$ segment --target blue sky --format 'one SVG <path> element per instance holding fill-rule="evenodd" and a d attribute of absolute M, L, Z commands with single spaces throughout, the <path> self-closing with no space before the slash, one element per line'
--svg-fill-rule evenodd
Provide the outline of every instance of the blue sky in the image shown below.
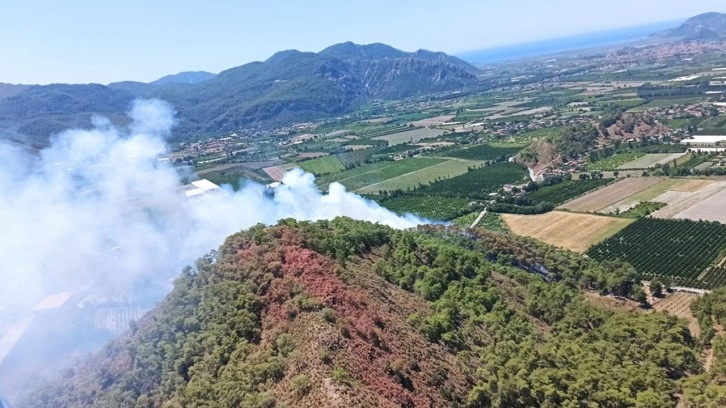
<path fill-rule="evenodd" d="M 252 61 L 265 59 L 278 50 L 295 48 L 306 51 L 318 51 L 329 45 L 349 40 L 359 43 L 383 42 L 404 50 L 428 49 L 452 53 L 653 22 L 682 19 L 707 11 L 726 11 L 726 4 L 712 0 L 352 0 L 278 0 L 256 1 L 210 0 L 202 1 L 180 0 L 3 0 L 0 4 L 0 82 L 16 83 L 87 82 L 105 83 L 123 80 L 150 81 L 167 74 L 188 70 L 204 70 L 216 72 Z"/>

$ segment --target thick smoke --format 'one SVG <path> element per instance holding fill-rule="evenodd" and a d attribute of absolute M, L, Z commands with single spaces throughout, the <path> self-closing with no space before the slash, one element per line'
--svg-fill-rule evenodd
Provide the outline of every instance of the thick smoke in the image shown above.
<path fill-rule="evenodd" d="M 309 220 L 328 219 L 341 215 L 385 224 L 398 228 L 412 227 L 422 222 L 414 217 L 400 217 L 370 201 L 348 192 L 340 184 L 332 184 L 328 194 L 321 194 L 315 186 L 313 176 L 298 170 L 289 172 L 274 195 L 266 194 L 266 186 L 249 184 L 239 191 L 190 201 L 180 189 L 180 178 L 170 164 L 159 159 L 166 151 L 165 139 L 174 124 L 173 110 L 166 103 L 159 101 L 137 101 L 129 113 L 133 123 L 124 128 L 117 128 L 105 119 L 97 119 L 92 130 L 69 130 L 53 138 L 50 147 L 34 155 L 8 145 L 0 145 L 0 224 L 4 228 L 0 237 L 0 308 L 32 306 L 41 296 L 62 291 L 74 291 L 89 283 L 107 293 L 122 295 L 143 282 L 168 282 L 181 268 L 220 244 L 227 235 L 261 222 L 270 224 L 287 217 Z"/>

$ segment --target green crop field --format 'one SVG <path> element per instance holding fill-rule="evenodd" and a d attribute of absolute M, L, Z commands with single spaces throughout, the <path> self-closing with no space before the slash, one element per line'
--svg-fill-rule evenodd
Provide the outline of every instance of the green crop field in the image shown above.
<path fill-rule="evenodd" d="M 571 180 L 566 180 L 560 183 L 554 185 L 541 187 L 540 189 L 526 194 L 525 197 L 537 203 L 550 203 L 556 206 L 607 184 L 611 183 L 614 179 L 603 178 L 601 179 Z"/>
<path fill-rule="evenodd" d="M 524 145 L 504 145 L 494 146 L 490 144 L 483 144 L 465 148 L 459 148 L 446 151 L 440 152 L 441 156 L 472 160 L 480 160 L 485 161 L 511 157 L 525 147 Z"/>
<path fill-rule="evenodd" d="M 476 226 L 476 228 L 480 228 L 492 231 L 501 232 L 507 232 L 509 231 L 506 225 L 498 214 L 489 212 L 484 215 Z"/>
<path fill-rule="evenodd" d="M 487 198 L 489 193 L 498 189 L 507 184 L 525 183 L 528 179 L 527 172 L 524 167 L 514 163 L 501 162 L 492 165 L 470 171 L 468 173 L 424 187 L 416 191 L 417 194 L 428 195 L 438 195 L 460 197 L 470 197 Z"/>
<path fill-rule="evenodd" d="M 362 193 L 373 194 L 377 194 L 384 191 L 394 191 L 398 190 L 407 191 L 439 181 L 464 174 L 471 169 L 482 165 L 478 162 L 454 159 L 423 168 L 398 176 L 360 188 L 358 191 Z"/>
<path fill-rule="evenodd" d="M 351 179 L 364 174 L 378 171 L 396 164 L 396 161 L 381 161 L 364 165 L 336 173 L 321 176 L 316 179 L 316 184 L 319 186 L 326 186 L 333 182 L 340 182 L 347 179 Z"/>
<path fill-rule="evenodd" d="M 326 156 L 318 158 L 299 162 L 298 165 L 304 170 L 316 175 L 320 175 L 339 172 L 345 170 L 345 167 L 338 157 L 334 156 Z"/>
<path fill-rule="evenodd" d="M 420 217 L 435 220 L 443 220 L 447 221 L 461 216 L 473 210 L 469 205 L 470 200 L 465 198 L 442 197 L 406 196 L 398 196 L 381 201 L 380 204 L 389 209 L 400 214 L 405 213 L 412 213 Z"/>
<path fill-rule="evenodd" d="M 372 156 L 376 149 L 372 148 L 356 150 L 342 153 L 336 155 L 344 166 L 345 168 L 349 168 L 355 166 L 359 166 Z"/>
<path fill-rule="evenodd" d="M 369 165 L 360 166 L 350 171 L 342 172 L 334 179 L 325 178 L 320 180 L 319 185 L 328 184 L 333 181 L 341 182 L 350 191 L 357 190 L 370 185 L 381 183 L 390 179 L 397 177 L 448 161 L 446 159 L 434 158 L 411 158 L 406 160 L 380 162 Z"/>
<path fill-rule="evenodd" d="M 705 288 L 718 286 L 726 284 L 726 275 L 718 274 L 709 277 L 708 281 L 702 279 L 702 274 L 721 256 L 726 248 L 726 225 L 715 222 L 698 222 L 686 220 L 668 220 L 649 218 L 641 218 L 612 237 L 589 249 L 587 253 L 592 258 L 603 261 L 618 259 L 632 264 L 642 277 L 665 276 L 678 285 Z"/>
<path fill-rule="evenodd" d="M 588 164 L 588 169 L 601 171 L 606 170 L 613 170 L 627 163 L 632 162 L 637 159 L 645 155 L 646 154 L 642 152 L 630 151 L 625 152 L 620 152 L 608 157 L 604 158 L 592 163 Z"/>

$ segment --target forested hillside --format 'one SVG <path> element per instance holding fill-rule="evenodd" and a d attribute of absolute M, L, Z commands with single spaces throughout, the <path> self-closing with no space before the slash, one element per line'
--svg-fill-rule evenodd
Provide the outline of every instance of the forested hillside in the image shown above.
<path fill-rule="evenodd" d="M 128 81 L 109 84 L 33 86 L 29 88 L 5 85 L 0 86 L 0 138 L 9 138 L 25 144 L 43 145 L 51 134 L 70 127 L 90 127 L 92 115 L 122 117 L 133 98 L 159 98 L 171 103 L 178 112 L 179 121 L 173 137 L 182 139 L 195 135 L 238 130 L 242 128 L 267 128 L 341 115 L 375 99 L 395 99 L 472 88 L 478 85 L 478 69 L 463 61 L 445 54 L 426 51 L 404 52 L 383 44 L 360 45 L 345 43 L 332 46 L 319 53 L 291 50 L 278 52 L 265 61 L 250 63 L 223 71 L 217 75 L 201 72 L 172 75 L 148 84 Z"/>
<path fill-rule="evenodd" d="M 681 395 L 692 395 L 711 381 L 699 361 L 699 344 L 682 320 L 659 313 L 622 312 L 600 309 L 585 299 L 584 289 L 622 296 L 639 295 L 631 266 L 618 262 L 599 263 L 569 252 L 505 234 L 430 226 L 414 231 L 399 231 L 378 225 L 341 218 L 313 223 L 286 220 L 273 227 L 257 226 L 229 237 L 220 249 L 200 259 L 195 267 L 184 270 L 168 299 L 140 322 L 133 324 L 129 333 L 64 375 L 59 381 L 30 392 L 24 407 L 319 407 L 323 406 L 456 407 L 675 407 Z M 717 401 L 718 389 L 698 401 Z"/>

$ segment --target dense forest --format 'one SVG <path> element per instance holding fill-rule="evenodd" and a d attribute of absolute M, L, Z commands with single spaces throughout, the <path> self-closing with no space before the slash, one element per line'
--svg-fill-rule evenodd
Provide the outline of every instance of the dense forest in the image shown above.
<path fill-rule="evenodd" d="M 55 381 L 30 392 L 23 407 L 214 407 L 373 406 L 408 407 L 674 407 L 680 402 L 692 407 L 723 406 L 726 343 L 711 330 L 707 342 L 715 345 L 716 364 L 706 373 L 698 356 L 705 342 L 692 337 L 685 322 L 662 313 L 626 312 L 602 309 L 587 299 L 601 295 L 639 298 L 643 296 L 632 266 L 618 261 L 599 262 L 527 239 L 491 232 L 430 225 L 414 231 L 401 231 L 375 224 L 340 218 L 331 221 L 307 222 L 285 220 L 272 227 L 257 226 L 229 237 L 219 250 L 210 253 L 182 272 L 165 302 L 131 328 L 127 334 Z M 697 303 L 701 322 L 724 319 L 721 291 Z"/>

